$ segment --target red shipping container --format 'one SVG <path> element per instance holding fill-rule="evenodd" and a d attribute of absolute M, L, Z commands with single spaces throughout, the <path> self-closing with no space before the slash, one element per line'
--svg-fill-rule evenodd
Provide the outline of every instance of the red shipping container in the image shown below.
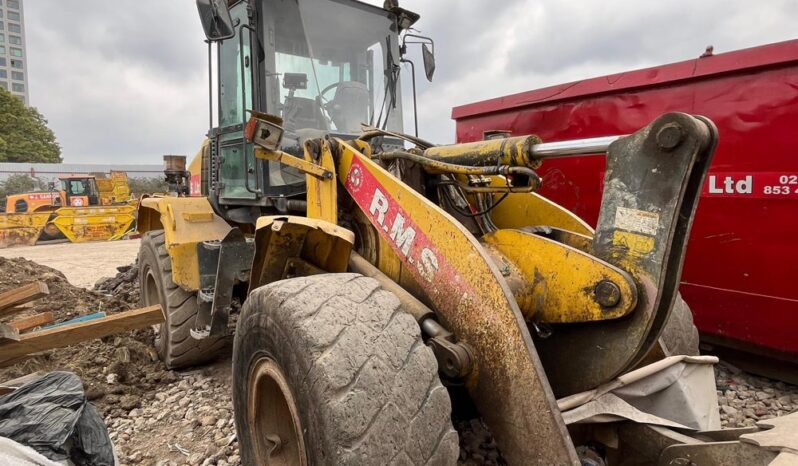
<path fill-rule="evenodd" d="M 678 111 L 710 117 L 719 128 L 720 142 L 704 187 L 688 247 L 680 291 L 694 312 L 696 325 L 708 340 L 738 346 L 795 361 L 798 349 L 798 244 L 791 234 L 798 231 L 798 40 L 794 40 L 661 66 L 564 84 L 453 108 L 458 143 L 481 140 L 485 131 L 508 130 L 513 135 L 536 134 L 546 142 L 632 133 L 665 112 Z M 539 173 L 545 178 L 541 193 L 571 210 L 595 227 L 600 205 L 604 167 L 604 157 L 576 157 L 545 162 Z"/>

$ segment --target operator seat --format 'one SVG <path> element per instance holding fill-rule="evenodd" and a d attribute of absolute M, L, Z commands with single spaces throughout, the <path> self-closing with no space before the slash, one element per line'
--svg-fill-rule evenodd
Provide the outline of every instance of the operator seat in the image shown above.
<path fill-rule="evenodd" d="M 346 81 L 340 83 L 337 87 L 334 97 L 327 106 L 328 111 L 338 131 L 349 133 L 356 133 L 360 131 L 360 125 L 368 120 L 368 112 L 370 96 L 367 86 L 361 82 L 353 81 Z"/>

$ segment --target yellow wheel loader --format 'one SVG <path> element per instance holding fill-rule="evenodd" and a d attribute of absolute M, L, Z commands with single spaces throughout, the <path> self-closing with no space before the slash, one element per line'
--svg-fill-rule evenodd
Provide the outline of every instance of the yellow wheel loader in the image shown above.
<path fill-rule="evenodd" d="M 225 343 L 233 303 L 243 303 L 233 337 L 233 402 L 243 464 L 337 465 L 342 464 L 455 464 L 459 455 L 458 434 L 452 424 L 453 400 L 463 398 L 477 408 L 508 464 L 644 464 L 675 465 L 766 464 L 788 460 L 795 451 L 795 417 L 789 416 L 755 428 L 720 430 L 711 358 L 699 356 L 690 313 L 677 291 L 686 246 L 702 183 L 718 138 L 713 122 L 699 116 L 667 113 L 631 135 L 549 143 L 529 135 L 440 147 L 402 132 L 400 69 L 408 44 L 421 43 L 428 78 L 434 70 L 431 40 L 407 32 L 419 16 L 387 1 L 384 9 L 352 0 L 197 0 L 208 43 L 212 98 L 217 100 L 218 115 L 199 154 L 202 197 L 155 197 L 141 200 L 137 226 L 144 235 L 139 256 L 142 304 L 161 304 L 167 316 L 156 337 L 159 354 L 170 368 L 189 366 L 214 358 Z M 601 214 L 595 231 L 570 212 L 534 193 L 543 182 L 534 170 L 550 158 L 596 153 L 607 158 Z"/>
<path fill-rule="evenodd" d="M 6 200 L 6 211 L 0 215 L 0 248 L 18 245 L 33 245 L 40 240 L 49 240 L 65 238 L 72 242 L 103 241 L 119 239 L 132 228 L 135 219 L 136 201 L 132 197 L 125 172 L 112 171 L 109 175 L 101 173 L 63 176 L 59 178 L 60 189 L 47 192 L 37 192 L 9 195 Z"/>

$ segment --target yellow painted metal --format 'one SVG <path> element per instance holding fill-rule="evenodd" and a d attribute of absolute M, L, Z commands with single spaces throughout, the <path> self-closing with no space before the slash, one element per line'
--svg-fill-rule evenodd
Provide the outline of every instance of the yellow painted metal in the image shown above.
<path fill-rule="evenodd" d="M 429 158 L 455 164 L 473 166 L 487 166 L 498 165 L 521 166 L 536 168 L 540 163 L 532 157 L 532 146 L 541 140 L 535 136 L 521 136 L 509 138 L 487 140 L 460 144 L 436 146 L 424 150 L 423 155 Z"/>
<path fill-rule="evenodd" d="M 0 248 L 23 245 L 34 245 L 38 239 L 52 213 L 46 212 L 35 213 L 16 213 L 0 214 Z"/>
<path fill-rule="evenodd" d="M 297 169 L 307 174 L 320 179 L 332 179 L 332 173 L 317 164 L 281 151 L 272 151 L 259 147 L 255 147 L 255 157 L 260 159 L 274 161 Z"/>
<path fill-rule="evenodd" d="M 100 173 L 94 175 L 100 199 L 101 205 L 109 205 L 119 203 L 128 202 L 131 198 L 131 193 L 128 181 L 127 173 L 122 171 L 111 171 L 108 175 Z"/>
<path fill-rule="evenodd" d="M 173 281 L 187 291 L 192 291 L 199 289 L 200 282 L 197 252 L 197 244 L 203 241 L 222 240 L 231 228 L 222 218 L 215 214 L 206 197 L 152 197 L 141 200 L 139 218 L 139 232 L 163 228 L 165 235 L 165 243 L 172 262 Z M 155 217 L 159 218 L 159 222 L 155 222 Z M 144 220 L 145 225 L 140 224 Z"/>
<path fill-rule="evenodd" d="M 513 290 L 520 308 L 527 320 L 548 323 L 573 323 L 616 319 L 624 316 L 633 310 L 637 302 L 637 291 L 631 276 L 622 270 L 577 249 L 534 234 L 518 230 L 498 230 L 484 236 L 481 240 L 492 247 L 520 271 L 524 279 L 519 288 Z M 601 282 L 610 282 L 618 286 L 618 303 L 612 306 L 601 306 L 596 299 L 596 289 Z"/>
<path fill-rule="evenodd" d="M 594 230 L 584 221 L 572 212 L 536 193 L 511 193 L 498 205 L 491 210 L 491 218 L 498 227 L 503 229 L 520 228 L 531 226 L 550 226 L 593 237 Z M 503 186 L 507 185 L 502 177 L 493 177 L 491 186 Z M 504 194 L 496 194 L 493 201 L 497 201 Z"/>
<path fill-rule="evenodd" d="M 349 255 L 354 242 L 354 233 L 337 225 L 318 219 L 294 216 L 265 216 L 258 219 L 256 224 L 255 251 L 249 284 L 251 290 L 268 283 L 282 279 L 300 275 L 298 270 L 291 270 L 292 261 L 298 258 L 321 270 L 331 273 L 346 272 L 349 259 Z"/>
<path fill-rule="evenodd" d="M 324 178 L 320 179 L 311 175 L 306 175 L 307 197 L 307 217 L 324 220 L 332 224 L 337 224 L 337 184 L 335 178 L 335 163 L 332 155 L 329 141 L 323 139 L 321 143 L 319 160 L 315 160 L 306 144 L 304 157 L 306 162 L 317 164 L 326 171 L 332 174 L 332 178 Z"/>
<path fill-rule="evenodd" d="M 56 210 L 52 221 L 64 235 L 68 239 L 72 242 L 109 241 L 119 239 L 130 230 L 135 218 L 135 206 L 125 205 L 123 206 L 81 207 L 63 207 Z"/>
<path fill-rule="evenodd" d="M 579 464 L 570 439 L 563 422 L 523 317 L 508 285 L 482 245 L 457 221 L 436 205 L 397 179 L 346 142 L 337 139 L 338 177 L 380 234 L 402 260 L 403 266 L 423 288 L 425 302 L 429 302 L 444 325 L 473 349 L 476 368 L 467 378 L 466 386 L 496 437 L 502 451 L 509 452 L 508 462 L 515 464 Z"/>
<path fill-rule="evenodd" d="M 619 247 L 619 251 L 623 252 L 618 254 L 621 263 L 628 263 L 631 271 L 633 265 L 637 265 L 639 259 L 649 254 L 654 250 L 655 244 L 655 238 L 651 236 L 619 230 L 613 231 L 612 241 L 613 245 Z"/>

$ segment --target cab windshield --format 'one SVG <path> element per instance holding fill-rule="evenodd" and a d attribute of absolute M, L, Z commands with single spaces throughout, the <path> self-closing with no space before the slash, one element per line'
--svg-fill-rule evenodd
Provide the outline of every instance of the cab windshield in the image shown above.
<path fill-rule="evenodd" d="M 374 7 L 351 1 L 277 0 L 265 0 L 264 21 L 267 55 L 274 59 L 265 63 L 267 107 L 280 110 L 288 138 L 284 143 L 289 144 L 305 137 L 317 137 L 312 133 L 325 132 L 353 134 L 359 132 L 361 123 L 379 125 L 400 132 L 402 119 L 398 66 L 399 55 L 395 23 L 388 13 Z"/>
<path fill-rule="evenodd" d="M 302 157 L 304 140 L 330 135 L 358 135 L 362 123 L 402 132 L 402 120 L 399 69 L 398 33 L 395 18 L 385 10 L 353 0 L 260 0 L 260 9 L 250 8 L 258 0 L 234 2 L 230 9 L 237 35 L 219 45 L 219 149 L 221 161 L 220 175 L 223 180 L 221 195 L 223 202 L 238 203 L 244 199 L 256 199 L 256 182 L 267 195 L 290 195 L 303 191 L 305 176 L 293 168 L 274 162 L 255 162 L 252 145 L 242 144 L 242 126 L 248 117 L 246 110 L 253 109 L 282 116 L 284 131 L 281 150 Z"/>

